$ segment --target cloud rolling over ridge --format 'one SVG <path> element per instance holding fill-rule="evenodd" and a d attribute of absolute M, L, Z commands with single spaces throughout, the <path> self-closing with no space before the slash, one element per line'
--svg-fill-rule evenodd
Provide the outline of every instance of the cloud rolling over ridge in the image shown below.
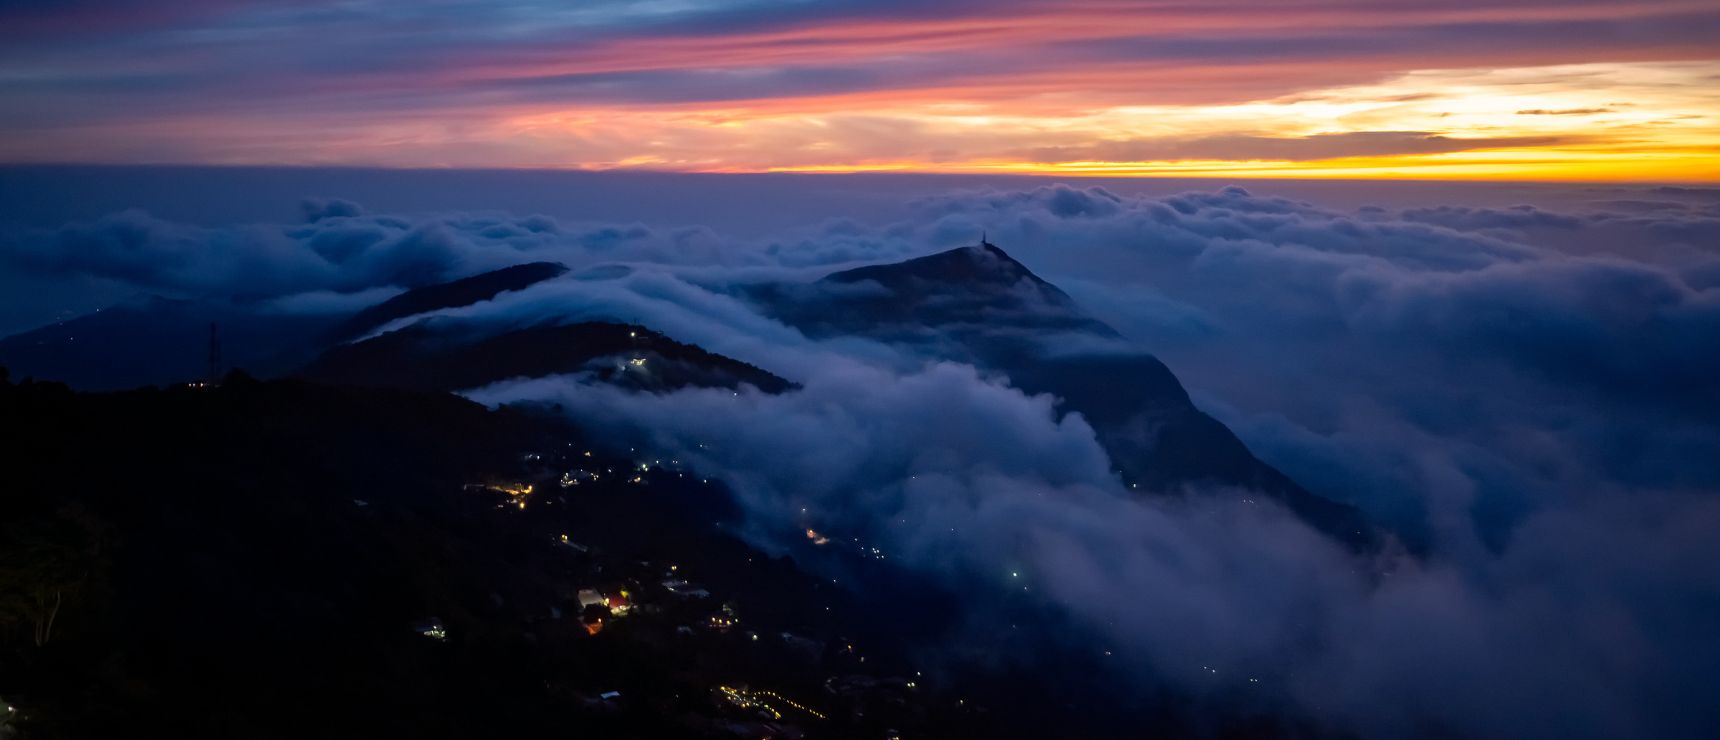
<path fill-rule="evenodd" d="M 470 392 L 482 402 L 555 401 L 582 419 L 670 450 L 727 481 L 748 509 L 751 537 L 779 549 L 811 520 L 879 542 L 892 560 L 964 592 L 977 609 L 1021 597 L 1074 619 L 1095 651 L 1113 649 L 1120 674 L 1208 698 L 1254 689 L 1323 725 L 1370 735 L 1697 736 L 1715 719 L 1701 695 L 1719 681 L 1720 649 L 1710 633 L 1720 587 L 1716 577 L 1720 420 L 1720 254 L 1712 238 L 1720 213 L 1713 197 L 1643 193 L 1633 208 L 1332 208 L 1230 188 L 1155 198 L 1056 185 L 1028 190 L 954 192 L 916 202 L 913 217 L 896 223 L 827 222 L 759 241 L 701 228 L 560 223 L 548 218 L 473 214 L 376 216 L 335 200 L 310 203 L 303 224 L 197 228 L 131 213 L 53 230 L 11 229 L 0 240 L 0 256 L 13 270 L 92 277 L 171 295 L 245 295 L 283 305 L 321 305 L 358 291 L 389 291 L 530 260 L 564 261 L 569 275 L 440 316 L 444 320 L 500 323 L 622 318 L 760 366 L 804 385 L 783 395 L 705 390 L 643 395 L 561 377 L 508 382 Z M 1362 564 L 1267 504 L 1137 499 L 1115 476 L 1087 421 L 991 375 L 871 340 L 812 339 L 753 310 L 736 286 L 765 281 L 806 281 L 843 266 L 900 259 L 970 242 L 980 231 L 1171 366 L 1203 407 L 1228 422 L 1259 455 L 1315 490 L 1353 503 L 1424 547 L 1427 556 Z"/>

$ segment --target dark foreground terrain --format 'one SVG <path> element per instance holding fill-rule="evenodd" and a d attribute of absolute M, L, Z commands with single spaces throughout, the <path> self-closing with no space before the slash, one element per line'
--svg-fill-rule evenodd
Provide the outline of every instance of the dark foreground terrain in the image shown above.
<path fill-rule="evenodd" d="M 4 484 L 0 491 L 0 698 L 15 708 L 2 731 L 26 737 L 519 737 L 886 737 L 1133 736 L 1195 730 L 1173 701 L 1119 695 L 1093 667 L 1052 658 L 1056 619 L 1024 613 L 1036 636 L 979 643 L 953 639 L 972 621 L 951 598 L 865 557 L 863 548 L 810 548 L 771 557 L 731 534 L 742 527 L 721 486 L 646 452 L 589 445 L 590 435 L 522 409 L 490 410 L 449 394 L 254 380 L 235 372 L 223 384 L 89 394 L 53 383 L 0 381 Z M 1200 730 L 1233 736 L 1280 735 L 1293 727 L 1236 709 L 1215 726 L 1205 711 Z M 970 643 L 954 656 L 937 645 Z"/>

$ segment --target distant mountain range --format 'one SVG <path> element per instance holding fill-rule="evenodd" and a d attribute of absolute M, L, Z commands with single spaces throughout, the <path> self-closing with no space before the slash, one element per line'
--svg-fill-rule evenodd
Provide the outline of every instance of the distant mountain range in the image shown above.
<path fill-rule="evenodd" d="M 196 380 L 204 375 L 209 322 L 220 323 L 225 363 L 263 375 L 290 375 L 328 383 L 454 392 L 508 379 L 583 372 L 594 380 L 646 391 L 750 385 L 770 393 L 788 392 L 794 384 L 760 368 L 673 339 L 643 326 L 601 320 L 499 327 L 433 313 L 490 300 L 564 275 L 566 266 L 539 261 L 415 289 L 349 315 L 307 317 L 280 314 L 239 303 L 145 299 L 0 340 L 0 361 L 17 377 L 51 378 L 87 389 L 110 389 Z M 1164 364 L 1082 310 L 1072 298 L 996 246 L 983 243 L 901 262 L 840 271 L 810 283 L 776 283 L 744 287 L 740 296 L 812 337 L 865 336 L 935 358 L 963 361 L 1006 376 L 1024 392 L 1056 395 L 1065 411 L 1078 412 L 1091 424 L 1126 484 L 1144 491 L 1183 492 L 1194 489 L 1261 493 L 1278 501 L 1315 527 L 1352 547 L 1370 548 L 1377 537 L 1354 508 L 1314 494 L 1254 456 L 1228 428 L 1194 406 L 1180 382 Z"/>

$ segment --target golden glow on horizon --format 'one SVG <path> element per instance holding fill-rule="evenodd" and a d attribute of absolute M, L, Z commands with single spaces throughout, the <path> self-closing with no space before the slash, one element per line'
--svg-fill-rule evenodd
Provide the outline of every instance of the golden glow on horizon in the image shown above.
<path fill-rule="evenodd" d="M 1176 91 L 1209 84 L 1227 89 L 1227 102 L 1116 94 L 1127 82 L 1155 72 L 1104 67 L 1079 70 L 1075 78 L 1027 75 L 973 83 L 707 103 L 454 106 L 413 116 L 352 119 L 338 114 L 269 109 L 260 114 L 132 117 L 121 136 L 92 136 L 89 129 L 43 130 L 27 142 L 0 143 L 0 157 L 29 162 L 29 152 L 77 150 L 93 161 L 124 161 L 126 151 L 185 151 L 185 137 L 194 137 L 198 161 L 221 164 L 259 164 L 670 170 L 697 172 L 904 172 L 1139 177 L 1720 181 L 1720 61 L 1585 64 L 1494 69 L 1434 69 L 1407 72 L 1366 84 L 1340 84 L 1258 99 L 1228 94 L 1239 72 L 1221 66 L 1177 69 Z M 1327 73 L 1316 65 L 1307 76 L 1321 80 Z"/>
<path fill-rule="evenodd" d="M 719 108 L 670 107 L 526 113 L 503 124 L 511 136 L 546 141 L 567 138 L 631 153 L 604 160 L 583 159 L 578 166 L 722 172 L 911 172 L 1115 176 L 1720 181 L 1720 88 L 1706 83 L 1720 75 L 1720 63 L 1647 63 L 1574 65 L 1517 69 L 1415 71 L 1372 85 L 1339 87 L 1273 99 L 1226 105 L 1140 105 L 1068 108 L 1062 113 L 1032 104 L 1027 114 L 1012 112 L 1012 103 L 862 94 L 814 101 L 778 100 Z"/>

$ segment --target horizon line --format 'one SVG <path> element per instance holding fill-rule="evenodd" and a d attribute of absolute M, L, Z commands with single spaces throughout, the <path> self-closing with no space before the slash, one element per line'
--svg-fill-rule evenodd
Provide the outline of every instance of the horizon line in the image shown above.
<path fill-rule="evenodd" d="M 0 170 L 47 169 L 137 169 L 354 171 L 416 173 L 504 173 L 726 177 L 772 177 L 861 178 L 895 176 L 960 179 L 993 178 L 1048 180 L 1191 180 L 1206 181 L 1427 183 L 1482 183 L 1500 185 L 1566 185 L 1599 184 L 1712 187 L 1720 184 L 1720 172 L 1711 179 L 1667 179 L 1587 177 L 1532 178 L 1514 177 L 1507 173 L 1461 177 L 1410 174 L 1394 172 L 1377 175 L 1336 174 L 1324 175 L 1302 171 L 1271 175 L 1258 170 L 1240 170 L 1232 173 L 1197 171 L 1183 172 L 1154 172 L 1089 170 L 963 169 L 930 170 L 899 167 L 786 167 L 751 169 L 676 169 L 627 166 L 616 167 L 495 165 L 400 165 L 351 163 L 141 162 L 0 161 Z"/>

